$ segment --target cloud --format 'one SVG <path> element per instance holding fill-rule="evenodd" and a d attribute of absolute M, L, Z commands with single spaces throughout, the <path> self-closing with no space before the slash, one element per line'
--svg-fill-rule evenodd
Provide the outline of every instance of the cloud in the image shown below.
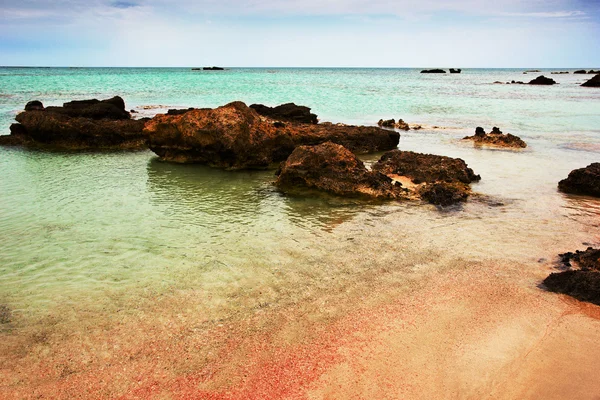
<path fill-rule="evenodd" d="M 543 12 L 517 13 L 499 13 L 503 16 L 514 17 L 523 17 L 546 18 L 563 18 L 584 17 L 588 15 L 585 12 L 577 10 L 572 11 L 565 11 Z"/>
<path fill-rule="evenodd" d="M 113 7 L 118 8 L 125 9 L 130 8 L 137 7 L 140 5 L 139 4 L 131 2 L 125 1 L 116 1 L 111 4 Z"/>

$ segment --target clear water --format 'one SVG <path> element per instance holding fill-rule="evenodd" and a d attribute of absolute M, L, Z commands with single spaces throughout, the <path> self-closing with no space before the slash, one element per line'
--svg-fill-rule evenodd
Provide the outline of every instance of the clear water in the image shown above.
<path fill-rule="evenodd" d="M 417 203 L 366 203 L 327 197 L 287 197 L 272 187 L 273 171 L 228 172 L 197 165 L 178 165 L 160 162 L 151 151 L 128 153 L 52 153 L 0 147 L 0 302 L 13 310 L 15 321 L 51 314 L 69 320 L 106 316 L 117 310 L 132 311 L 164 295 L 193 294 L 193 303 L 215 319 L 251 308 L 259 300 L 273 304 L 291 302 L 344 285 L 345 279 L 383 266 L 394 271 L 414 271 L 418 266 L 455 267 L 463 260 L 503 260 L 539 269 L 539 260 L 550 260 L 559 252 L 583 247 L 582 243 L 599 243 L 600 203 L 597 199 L 559 194 L 555 186 L 569 171 L 600 160 L 600 90 L 578 87 L 588 75 L 550 75 L 561 84 L 550 87 L 492 84 L 496 81 L 529 80 L 540 74 L 523 74 L 523 70 L 466 70 L 460 75 L 423 75 L 412 69 L 234 69 L 217 72 L 199 72 L 186 69 L 0 69 L 0 134 L 8 134 L 11 121 L 28 100 L 39 99 L 46 105 L 57 105 L 73 99 L 123 97 L 129 107 L 148 115 L 173 107 L 213 107 L 235 100 L 273 105 L 288 102 L 307 105 L 324 120 L 373 125 L 379 118 L 399 118 L 426 126 L 423 130 L 403 133 L 399 148 L 463 158 L 483 179 L 472 187 L 479 195 L 462 207 L 443 210 Z M 522 137 L 530 146 L 522 151 L 501 151 L 475 148 L 458 140 L 478 126 L 497 127 Z M 367 163 L 377 159 L 376 155 L 364 157 Z"/>

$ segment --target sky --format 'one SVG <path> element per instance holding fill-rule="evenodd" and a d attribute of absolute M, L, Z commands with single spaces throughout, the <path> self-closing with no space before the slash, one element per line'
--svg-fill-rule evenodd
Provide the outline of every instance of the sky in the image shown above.
<path fill-rule="evenodd" d="M 175 0 L 0 0 L 0 66 L 159 66 L 298 67 L 496 67 L 600 68 L 600 0 L 418 0 Z"/>

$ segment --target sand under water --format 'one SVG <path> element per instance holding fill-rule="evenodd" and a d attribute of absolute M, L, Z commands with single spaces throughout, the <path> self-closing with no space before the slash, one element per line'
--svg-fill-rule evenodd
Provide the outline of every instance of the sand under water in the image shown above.
<path fill-rule="evenodd" d="M 597 199 L 558 193 L 556 184 L 572 170 L 598 160 L 597 131 L 589 130 L 579 108 L 572 107 L 544 126 L 553 107 L 535 102 L 544 112 L 517 117 L 534 121 L 531 126 L 498 123 L 502 129 L 525 138 L 529 147 L 518 151 L 490 150 L 459 141 L 475 128 L 466 125 L 434 129 L 436 115 L 414 120 L 427 128 L 402 133 L 400 149 L 461 157 L 482 177 L 468 203 L 444 209 L 415 202 L 365 202 L 328 197 L 286 196 L 275 189 L 273 171 L 223 171 L 201 166 L 162 163 L 149 151 L 130 153 L 52 153 L 0 148 L 0 399 L 60 398 L 173 399 L 565 399 L 597 399 L 600 395 L 600 307 L 547 292 L 540 282 L 556 268 L 557 254 L 600 245 L 600 203 Z M 582 129 L 576 133 L 556 134 L 570 119 Z M 425 102 L 443 114 L 441 107 L 432 97 Z M 536 88 L 532 96 L 548 96 L 547 88 Z M 510 79 L 489 74 L 485 81 Z M 378 155 L 363 157 L 368 166 Z M 179 99 L 178 104 L 204 106 Z M 288 76 L 286 71 L 266 76 Z"/>

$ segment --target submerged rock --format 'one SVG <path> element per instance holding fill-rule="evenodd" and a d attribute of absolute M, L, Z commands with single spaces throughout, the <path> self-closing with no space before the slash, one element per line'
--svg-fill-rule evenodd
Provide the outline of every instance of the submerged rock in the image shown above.
<path fill-rule="evenodd" d="M 558 185 L 560 191 L 567 193 L 593 196 L 600 197 L 600 163 L 592 163 L 586 167 L 571 171 L 566 179 L 560 181 Z"/>
<path fill-rule="evenodd" d="M 523 140 L 516 136 L 509 133 L 505 134 L 502 133 L 499 128 L 493 127 L 492 131 L 487 135 L 482 127 L 477 127 L 474 136 L 466 136 L 461 140 L 470 140 L 479 145 L 487 145 L 506 148 L 526 148 L 527 144 Z"/>
<path fill-rule="evenodd" d="M 552 85 L 556 84 L 556 80 L 555 82 L 553 79 L 545 77 L 545 76 L 542 75 L 530 81 L 528 84 L 533 85 Z"/>
<path fill-rule="evenodd" d="M 422 70 L 421 73 L 446 73 L 446 71 L 442 69 L 432 69 L 428 70 Z"/>
<path fill-rule="evenodd" d="M 551 274 L 542 282 L 548 289 L 553 292 L 565 294 L 573 297 L 579 300 L 589 302 L 600 305 L 600 272 L 581 270 L 570 270 Z"/>
<path fill-rule="evenodd" d="M 437 182 L 432 184 L 422 186 L 418 191 L 418 193 L 422 199 L 434 205 L 447 206 L 466 201 L 470 192 L 463 184 Z"/>
<path fill-rule="evenodd" d="M 355 196 L 392 199 L 402 198 L 405 192 L 399 184 L 394 184 L 392 179 L 378 172 L 370 171 L 363 164 L 351 151 L 340 145 L 330 142 L 313 146 L 298 146 L 281 166 L 275 184 L 281 189 L 285 191 L 293 190 L 299 187 L 316 189 L 343 196 Z"/>
<path fill-rule="evenodd" d="M 586 87 L 600 87 L 600 74 L 596 75 L 587 81 L 582 84 L 581 86 Z"/>
<path fill-rule="evenodd" d="M 392 150 L 384 154 L 377 163 L 372 166 L 373 170 L 380 172 L 386 175 L 393 175 L 404 176 L 410 178 L 414 184 L 439 182 L 452 183 L 459 183 L 468 184 L 472 182 L 478 181 L 482 178 L 473 172 L 462 159 L 430 154 L 425 154 L 408 151 Z"/>
<path fill-rule="evenodd" d="M 260 115 L 253 109 L 240 102 L 234 102 L 215 109 L 199 109 L 191 110 L 179 115 L 171 115 L 159 114 L 147 123 L 145 131 L 149 136 L 150 148 L 164 160 L 189 163 L 199 163 L 228 168 L 264 168 L 286 159 L 297 145 L 315 145 L 330 141 L 344 146 L 356 153 L 367 153 L 388 150 L 396 147 L 399 141 L 399 133 L 375 127 L 354 126 L 329 124 L 285 123 Z"/>
<path fill-rule="evenodd" d="M 0 145 L 25 145 L 46 147 L 58 149 L 137 149 L 146 147 L 147 137 L 143 130 L 144 126 L 147 119 L 132 120 L 130 114 L 126 111 L 123 99 L 117 96 L 110 99 L 100 101 L 95 99 L 69 102 L 60 107 L 44 107 L 42 103 L 38 101 L 28 102 L 25 111 L 17 115 L 16 120 L 20 123 L 11 125 L 11 136 L 0 136 Z"/>
<path fill-rule="evenodd" d="M 274 119 L 293 122 L 317 124 L 318 120 L 317 115 L 310 113 L 311 108 L 304 106 L 299 106 L 293 103 L 287 103 L 274 107 L 270 107 L 260 104 L 253 104 L 249 106 L 259 114 Z"/>

